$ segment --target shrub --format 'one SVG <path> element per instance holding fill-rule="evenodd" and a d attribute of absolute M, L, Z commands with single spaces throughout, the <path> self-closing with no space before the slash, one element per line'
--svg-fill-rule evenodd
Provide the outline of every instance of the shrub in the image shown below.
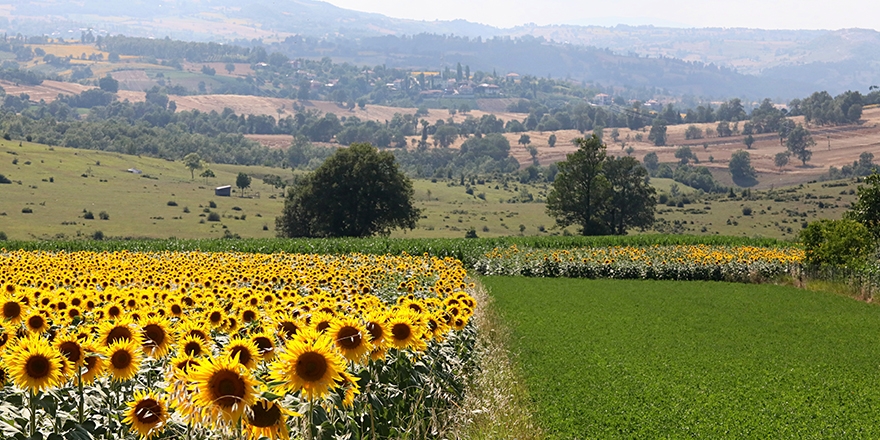
<path fill-rule="evenodd" d="M 178 204 L 177 202 L 172 200 L 167 202 L 167 206 L 178 206 Z"/>
<path fill-rule="evenodd" d="M 853 220 L 843 219 L 841 220 L 821 220 L 809 223 L 800 233 L 800 238 L 804 245 L 805 251 L 805 261 L 808 265 L 821 266 L 840 266 L 857 267 L 864 266 L 871 258 L 875 249 L 873 238 L 869 230 L 862 224 Z"/>
<path fill-rule="evenodd" d="M 101 211 L 99 214 L 99 218 L 102 220 L 109 220 L 109 214 L 105 211 Z"/>
<path fill-rule="evenodd" d="M 102 231 L 98 230 L 93 233 L 92 238 L 93 240 L 97 240 L 99 241 L 104 239 L 104 234 Z"/>
<path fill-rule="evenodd" d="M 33 213 L 33 210 L 29 207 L 24 207 L 21 212 L 27 214 Z"/>
<path fill-rule="evenodd" d="M 215 202 L 213 201 L 209 201 L 209 207 L 212 208 L 217 208 L 217 206 Z"/>
<path fill-rule="evenodd" d="M 7 241 L 8 239 L 8 237 L 6 233 L 2 231 L 0 231 L 0 241 Z"/>
<path fill-rule="evenodd" d="M 84 211 L 84 213 L 83 218 L 86 219 L 90 220 L 94 219 L 94 214 L 90 211 Z"/>
<path fill-rule="evenodd" d="M 208 214 L 207 219 L 209 221 L 215 222 L 219 222 L 221 218 L 219 214 L 215 212 L 212 212 Z"/>
<path fill-rule="evenodd" d="M 190 213 L 190 209 L 188 207 L 184 207 L 183 210 L 184 213 Z"/>
<path fill-rule="evenodd" d="M 742 214 L 745 216 L 751 216 L 752 214 L 752 208 L 747 206 L 744 206 L 742 209 Z"/>
<path fill-rule="evenodd" d="M 12 183 L 11 180 L 2 174 L 0 174 L 0 184 L 10 184 Z"/>

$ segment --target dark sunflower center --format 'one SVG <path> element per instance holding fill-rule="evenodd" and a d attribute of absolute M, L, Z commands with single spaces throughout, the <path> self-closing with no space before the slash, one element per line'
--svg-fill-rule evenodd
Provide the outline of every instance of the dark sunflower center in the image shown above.
<path fill-rule="evenodd" d="M 160 326 L 156 324 L 149 324 L 143 328 L 143 332 L 146 337 L 150 342 L 149 346 L 150 345 L 156 346 L 160 346 L 164 343 L 166 336 L 164 329 Z"/>
<path fill-rule="evenodd" d="M 414 311 L 418 313 L 420 313 L 422 312 L 422 308 L 418 305 L 414 303 L 410 303 L 412 304 L 409 304 L 409 308 Z"/>
<path fill-rule="evenodd" d="M 41 316 L 39 315 L 35 315 L 28 318 L 28 326 L 33 329 L 39 329 L 43 327 L 45 323 L 45 319 Z"/>
<path fill-rule="evenodd" d="M 322 332 L 328 328 L 330 327 L 330 325 L 329 321 L 321 321 L 323 322 L 319 322 L 316 326 L 316 329 L 318 332 Z"/>
<path fill-rule="evenodd" d="M 382 326 L 373 322 L 367 324 L 366 328 L 369 333 L 371 337 L 371 341 L 375 341 L 382 338 L 384 333 Z"/>
<path fill-rule="evenodd" d="M 131 364 L 132 358 L 131 354 L 125 350 L 116 350 L 111 357 L 111 363 L 115 369 L 119 370 L 128 368 Z"/>
<path fill-rule="evenodd" d="M 461 318 L 455 320 L 455 326 L 459 328 L 464 326 L 464 322 Z"/>
<path fill-rule="evenodd" d="M 222 314 L 218 311 L 215 311 L 211 313 L 209 318 L 211 322 L 216 324 L 220 322 L 222 318 Z"/>
<path fill-rule="evenodd" d="M 199 356 L 202 351 L 202 347 L 198 342 L 194 341 L 190 341 L 184 346 L 184 350 L 186 354 L 193 356 Z"/>
<path fill-rule="evenodd" d="M 84 362 L 88 372 L 93 371 L 95 367 L 96 367 L 99 360 L 99 356 L 89 356 L 87 357 L 86 357 Z"/>
<path fill-rule="evenodd" d="M 279 407 L 273 404 L 267 405 L 268 409 L 259 403 L 250 407 L 250 413 L 248 416 L 248 423 L 253 426 L 260 428 L 266 428 L 274 426 L 280 421 L 282 415 Z"/>
<path fill-rule="evenodd" d="M 134 414 L 140 423 L 146 425 L 156 425 L 161 419 L 162 412 L 163 410 L 161 406 L 156 400 L 149 398 L 139 401 L 135 407 Z"/>
<path fill-rule="evenodd" d="M 205 333 L 200 330 L 197 330 L 193 329 L 195 330 L 190 330 L 187 336 L 194 336 L 198 337 L 204 341 L 207 341 L 207 337 L 206 333 Z"/>
<path fill-rule="evenodd" d="M 221 407 L 228 408 L 240 402 L 245 397 L 245 382 L 238 373 L 228 370 L 222 370 L 215 373 L 211 378 L 209 382 L 209 387 L 214 401 Z"/>
<path fill-rule="evenodd" d="M 247 365 L 251 360 L 252 356 L 249 350 L 245 347 L 240 346 L 232 347 L 230 354 L 233 359 L 238 358 L 239 362 L 243 365 Z"/>
<path fill-rule="evenodd" d="M 409 338 L 411 334 L 411 329 L 409 325 L 405 323 L 396 323 L 392 328 L 392 334 L 395 339 L 401 341 L 405 340 Z"/>
<path fill-rule="evenodd" d="M 70 341 L 66 341 L 61 343 L 59 347 L 59 351 L 65 356 L 68 361 L 75 363 L 79 361 L 82 355 L 82 351 L 80 347 L 76 342 Z"/>
<path fill-rule="evenodd" d="M 109 316 L 113 317 L 117 317 L 121 314 L 121 310 L 122 309 L 117 306 L 113 306 L 109 308 L 107 312 Z"/>
<path fill-rule="evenodd" d="M 431 332 L 432 331 L 433 332 L 437 330 L 438 326 L 438 324 L 432 319 L 430 320 L 428 320 L 428 326 Z"/>
<path fill-rule="evenodd" d="M 49 359 L 42 355 L 34 355 L 27 359 L 25 367 L 26 374 L 33 379 L 40 379 L 45 377 L 51 372 L 51 363 Z"/>
<path fill-rule="evenodd" d="M 354 350 L 362 345 L 362 336 L 359 330 L 350 326 L 346 326 L 341 328 L 337 334 L 337 344 L 344 349 L 349 350 Z"/>
<path fill-rule="evenodd" d="M 254 311 L 250 310 L 246 310 L 242 315 L 242 320 L 247 323 L 248 323 L 256 319 L 256 314 Z"/>
<path fill-rule="evenodd" d="M 22 309 L 20 304 L 16 302 L 11 301 L 5 303 L 3 307 L 3 314 L 4 318 L 9 319 L 14 319 L 20 316 Z"/>
<path fill-rule="evenodd" d="M 122 326 L 117 326 L 112 329 L 108 334 L 107 339 L 107 346 L 112 344 L 126 339 L 130 340 L 134 339 L 131 331 L 128 327 Z"/>
<path fill-rule="evenodd" d="M 172 314 L 177 315 L 183 314 L 182 313 L 182 309 L 180 305 L 176 304 L 175 304 L 171 306 L 171 310 Z"/>
<path fill-rule="evenodd" d="M 315 352 L 306 352 L 299 356 L 296 365 L 296 375 L 308 382 L 314 382 L 319 380 L 324 376 L 328 369 L 328 365 L 327 360 L 323 354 Z"/>
<path fill-rule="evenodd" d="M 280 322 L 280 326 L 283 332 L 285 333 L 286 337 L 290 338 L 297 334 L 298 328 L 296 324 L 292 322 L 288 321 Z"/>
<path fill-rule="evenodd" d="M 271 340 L 267 337 L 263 336 L 260 336 L 253 339 L 254 344 L 257 346 L 261 353 L 269 351 L 274 348 Z"/>
<path fill-rule="evenodd" d="M 197 361 L 192 359 L 188 359 L 177 364 L 176 367 L 177 369 L 182 371 L 182 372 L 186 373 L 190 367 L 198 366 L 199 365 Z"/>

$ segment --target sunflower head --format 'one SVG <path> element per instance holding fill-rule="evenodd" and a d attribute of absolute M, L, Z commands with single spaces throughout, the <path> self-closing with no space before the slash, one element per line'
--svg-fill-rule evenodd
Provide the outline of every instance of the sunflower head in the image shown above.
<path fill-rule="evenodd" d="M 66 368 L 65 361 L 60 353 L 44 339 L 36 335 L 32 335 L 10 347 L 10 351 L 5 358 L 12 381 L 21 388 L 37 392 L 57 386 L 63 381 L 63 373 L 62 369 Z"/>
<path fill-rule="evenodd" d="M 270 361 L 274 359 L 276 352 L 276 342 L 274 336 L 267 332 L 259 332 L 251 335 L 250 339 L 257 348 L 259 355 L 266 361 Z"/>
<path fill-rule="evenodd" d="M 419 341 L 422 336 L 423 325 L 421 316 L 411 311 L 411 309 L 400 309 L 391 316 L 388 323 L 389 335 L 389 340 L 392 345 L 399 349 L 404 349 L 412 347 Z"/>
<path fill-rule="evenodd" d="M 232 338 L 226 346 L 225 351 L 228 356 L 247 368 L 252 370 L 256 365 L 257 361 L 260 357 L 259 354 L 259 350 L 252 340 L 242 338 L 237 336 Z"/>
<path fill-rule="evenodd" d="M 170 324 L 167 319 L 160 317 L 153 317 L 146 320 L 141 327 L 141 340 L 144 352 L 157 359 L 165 357 L 169 352 L 171 346 L 174 342 L 174 336 L 170 331 Z"/>
<path fill-rule="evenodd" d="M 100 335 L 99 341 L 106 347 L 123 340 L 127 340 L 132 341 L 136 340 L 135 336 L 135 332 L 133 328 L 133 322 L 129 317 L 125 317 L 111 321 L 108 321 L 101 324 L 98 331 Z"/>
<path fill-rule="evenodd" d="M 83 344 L 81 347 L 83 351 L 83 367 L 84 367 L 81 378 L 83 383 L 87 385 L 93 383 L 95 379 L 103 373 L 105 368 L 105 359 L 101 350 L 96 343 L 90 341 Z"/>
<path fill-rule="evenodd" d="M 298 337 L 286 343 L 284 352 L 280 354 L 270 368 L 270 379 L 281 382 L 280 389 L 285 392 L 295 392 L 302 389 L 309 399 L 322 398 L 332 389 L 337 387 L 336 381 L 341 378 L 340 373 L 345 370 L 345 360 L 334 348 L 333 340 L 327 335 L 321 335 L 314 339 L 307 339 Z"/>
<path fill-rule="evenodd" d="M 370 340 L 369 334 L 362 324 L 356 319 L 350 316 L 346 316 L 332 321 L 330 326 L 327 331 L 333 340 L 337 348 L 346 359 L 355 362 L 361 361 L 365 355 L 371 351 L 372 347 Z"/>
<path fill-rule="evenodd" d="M 169 416 L 166 403 L 162 398 L 151 392 L 139 391 L 135 393 L 133 401 L 127 403 L 128 408 L 125 412 L 125 417 L 123 421 L 131 426 L 131 430 L 137 432 L 141 439 L 149 439 L 162 433 Z"/>
<path fill-rule="evenodd" d="M 254 439 L 267 438 L 289 440 L 289 434 L 286 419 L 290 412 L 285 409 L 275 402 L 260 398 L 254 404 L 249 406 L 245 412 L 245 417 L 246 423 L 245 428 L 249 438 Z"/>
<path fill-rule="evenodd" d="M 116 342 L 107 347 L 105 351 L 105 355 L 107 359 L 107 368 L 111 374 L 114 381 L 123 381 L 132 379 L 138 371 L 142 358 L 142 354 L 140 345 L 129 339 L 124 339 Z"/>
<path fill-rule="evenodd" d="M 194 393 L 193 403 L 195 408 L 201 408 L 203 416 L 215 423 L 225 421 L 230 422 L 238 420 L 246 407 L 254 404 L 255 398 L 254 388 L 255 382 L 248 369 L 225 355 L 224 357 L 208 359 L 193 368 L 189 375 L 191 381 L 190 388 Z"/>

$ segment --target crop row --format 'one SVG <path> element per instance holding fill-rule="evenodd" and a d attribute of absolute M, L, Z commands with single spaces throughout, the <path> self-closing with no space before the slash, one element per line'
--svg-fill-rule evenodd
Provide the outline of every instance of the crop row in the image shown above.
<path fill-rule="evenodd" d="M 483 275 L 497 275 L 543 277 L 635 279 L 704 280 L 748 282 L 771 279 L 793 274 L 805 256 L 801 249 L 790 247 L 785 248 L 775 247 L 686 245 L 666 246 L 654 245 L 645 247 L 624 246 L 565 249 L 542 249 L 511 247 L 494 249 L 474 263 L 474 270 Z"/>

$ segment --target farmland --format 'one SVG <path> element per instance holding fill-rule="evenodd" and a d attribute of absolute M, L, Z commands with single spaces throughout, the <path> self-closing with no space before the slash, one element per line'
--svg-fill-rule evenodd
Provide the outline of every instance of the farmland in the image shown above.
<path fill-rule="evenodd" d="M 282 208 L 281 190 L 262 183 L 262 176 L 273 174 L 292 179 L 292 171 L 269 167 L 205 164 L 216 173 L 215 179 L 192 178 L 182 163 L 115 153 L 67 148 L 0 140 L 0 173 L 12 180 L 13 184 L 0 186 L 4 195 L 0 208 L 0 229 L 13 239 L 86 238 L 100 230 L 107 237 L 192 238 L 223 237 L 227 230 L 242 237 L 265 238 L 274 236 L 274 220 Z M 855 199 L 858 182 L 848 180 L 835 182 L 819 182 L 764 191 L 753 190 L 749 195 L 698 195 L 684 185 L 676 184 L 681 193 L 689 196 L 687 205 L 658 206 L 658 221 L 653 232 L 794 239 L 805 222 L 823 218 L 838 218 Z M 415 179 L 414 184 L 417 206 L 425 210 L 416 230 L 394 231 L 393 237 L 460 238 L 472 227 L 480 237 L 560 235 L 564 233 L 545 212 L 543 201 L 550 188 L 550 183 L 523 184 L 511 179 L 486 179 L 462 185 L 458 179 Z M 217 198 L 213 193 L 214 186 L 233 184 L 239 171 L 254 178 L 246 197 Z M 669 194 L 673 183 L 670 179 L 651 179 L 660 194 Z M 220 222 L 208 222 L 206 208 L 222 216 Z M 97 219 L 101 210 L 110 214 L 109 220 Z M 94 214 L 95 220 L 82 218 L 88 210 Z M 125 171 L 132 168 L 143 172 L 137 175 Z M 576 233 L 575 227 L 568 227 L 568 233 Z M 212 200 L 218 208 L 208 207 Z"/>
<path fill-rule="evenodd" d="M 660 437 L 755 438 L 785 437 L 832 438 L 877 438 L 878 416 L 870 409 L 880 396 L 875 385 L 880 378 L 876 360 L 880 357 L 880 345 L 866 335 L 878 333 L 877 307 L 824 293 L 808 292 L 789 287 L 698 282 L 540 279 L 489 277 L 483 279 L 503 319 L 512 327 L 511 344 L 538 412 L 539 421 L 548 438 L 656 438 Z"/>

